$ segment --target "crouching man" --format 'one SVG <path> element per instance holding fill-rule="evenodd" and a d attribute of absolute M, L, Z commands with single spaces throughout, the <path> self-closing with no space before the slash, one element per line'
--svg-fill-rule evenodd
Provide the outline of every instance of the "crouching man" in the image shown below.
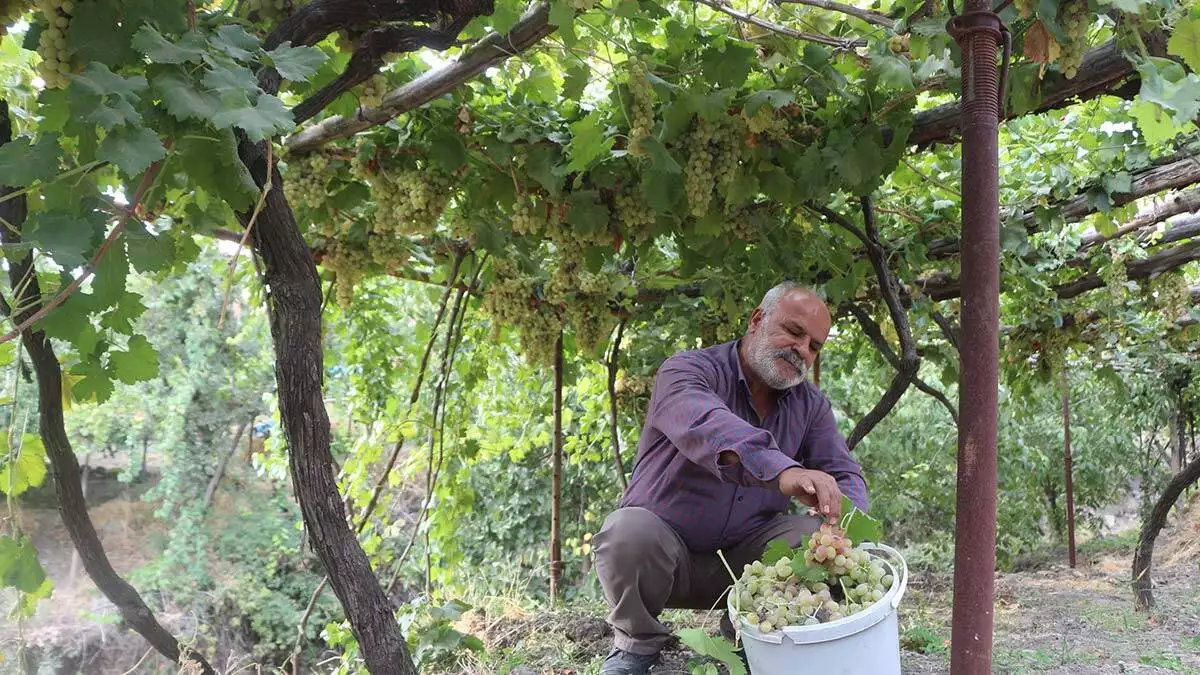
<path fill-rule="evenodd" d="M 758 559 L 770 540 L 781 537 L 796 547 L 823 521 L 838 519 L 843 493 L 865 511 L 868 493 L 859 465 L 852 459 L 827 398 L 805 378 L 831 329 L 831 315 L 824 302 L 812 291 L 786 282 L 770 290 L 752 313 L 746 335 L 737 341 L 673 355 L 658 371 L 632 477 L 617 510 L 609 514 L 595 540 L 595 567 L 611 611 L 608 621 L 614 630 L 614 648 L 600 670 L 601 675 L 644 675 L 654 665 L 671 632 L 656 618 L 664 608 L 708 609 L 720 602 L 731 580 L 716 552 L 721 550 L 737 574 L 745 563 Z M 821 515 L 785 515 L 791 498 L 816 510 Z M 721 629 L 731 636 L 727 615 Z"/>

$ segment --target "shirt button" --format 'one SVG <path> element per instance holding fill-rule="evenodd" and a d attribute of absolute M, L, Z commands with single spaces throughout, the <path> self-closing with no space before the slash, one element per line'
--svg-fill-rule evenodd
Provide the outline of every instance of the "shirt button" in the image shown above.
<path fill-rule="evenodd" d="M 738 502 L 742 502 L 744 498 L 743 496 L 738 496 L 737 499 Z"/>

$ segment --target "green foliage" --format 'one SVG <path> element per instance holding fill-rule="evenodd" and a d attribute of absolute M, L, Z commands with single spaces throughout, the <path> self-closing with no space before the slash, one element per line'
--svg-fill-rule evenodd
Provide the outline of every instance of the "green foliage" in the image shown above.
<path fill-rule="evenodd" d="M 677 635 L 681 641 L 699 655 L 712 657 L 724 664 L 729 671 L 730 675 L 746 675 L 746 668 L 737 654 L 732 643 L 722 637 L 713 637 L 700 629 L 685 629 L 677 632 Z"/>

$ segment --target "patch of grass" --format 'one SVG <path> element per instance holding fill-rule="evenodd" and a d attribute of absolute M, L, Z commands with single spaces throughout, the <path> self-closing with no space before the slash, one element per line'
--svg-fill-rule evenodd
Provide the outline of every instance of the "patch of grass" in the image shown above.
<path fill-rule="evenodd" d="M 1111 608 L 1106 607 L 1081 613 L 1081 618 L 1091 626 L 1109 632 L 1123 633 L 1144 628 L 1148 622 L 1149 615 L 1136 612 L 1129 607 L 1116 612 Z"/>
<path fill-rule="evenodd" d="M 1141 656 L 1139 660 L 1141 664 L 1154 666 L 1178 672 L 1183 672 L 1184 666 L 1179 656 L 1166 652 L 1159 652 L 1154 654 Z"/>
<path fill-rule="evenodd" d="M 1078 553 L 1088 557 L 1111 553 L 1132 552 L 1136 546 L 1139 535 L 1138 529 L 1134 528 L 1117 535 L 1093 539 L 1084 542 L 1077 547 Z"/>
<path fill-rule="evenodd" d="M 1184 637 L 1181 641 L 1182 645 L 1184 648 L 1194 652 L 1200 652 L 1200 633 L 1192 637 L 1188 638 Z"/>
<path fill-rule="evenodd" d="M 933 654 L 942 655 L 947 653 L 946 638 L 935 628 L 926 624 L 918 623 L 905 628 L 900 637 L 900 645 L 902 649 L 923 654 Z"/>

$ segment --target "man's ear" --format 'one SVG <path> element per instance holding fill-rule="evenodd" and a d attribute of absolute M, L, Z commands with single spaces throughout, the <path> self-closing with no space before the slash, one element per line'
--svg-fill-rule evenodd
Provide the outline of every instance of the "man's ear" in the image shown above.
<path fill-rule="evenodd" d="M 749 323 L 747 333 L 752 333 L 758 330 L 761 326 L 764 315 L 764 313 L 761 307 L 756 307 L 752 312 Z"/>

